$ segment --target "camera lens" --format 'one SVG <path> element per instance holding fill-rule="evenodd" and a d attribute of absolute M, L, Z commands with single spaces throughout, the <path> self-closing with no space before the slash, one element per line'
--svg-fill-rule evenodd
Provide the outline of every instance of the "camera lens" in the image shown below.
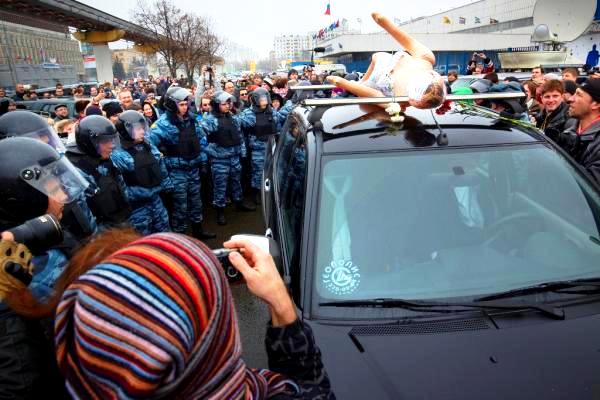
<path fill-rule="evenodd" d="M 232 266 L 228 266 L 226 269 L 226 274 L 228 278 L 233 279 L 238 278 L 239 276 L 239 271 Z"/>

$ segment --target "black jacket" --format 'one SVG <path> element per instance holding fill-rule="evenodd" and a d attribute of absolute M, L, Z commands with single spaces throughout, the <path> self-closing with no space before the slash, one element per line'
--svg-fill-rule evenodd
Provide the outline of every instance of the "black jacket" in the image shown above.
<path fill-rule="evenodd" d="M 600 121 L 595 122 L 582 133 L 578 136 L 577 132 L 579 121 L 574 119 L 569 119 L 565 125 L 564 131 L 559 135 L 555 141 L 584 168 L 589 172 L 596 182 L 600 184 Z"/>
<path fill-rule="evenodd" d="M 29 320 L 16 315 L 10 311 L 4 310 L 0 316 L 0 399 L 13 399 L 32 400 L 45 398 L 60 399 L 69 399 L 64 383 L 56 364 L 52 336 L 53 322 L 47 321 Z"/>
<path fill-rule="evenodd" d="M 569 117 L 568 113 L 569 107 L 568 103 L 563 102 L 558 108 L 549 114 L 544 109 L 535 116 L 536 120 L 536 124 L 538 128 L 544 131 L 547 136 L 556 141 L 558 136 L 565 130 L 565 125 Z"/>
<path fill-rule="evenodd" d="M 280 373 L 294 380 L 301 390 L 301 394 L 297 396 L 277 395 L 272 398 L 276 400 L 293 399 L 316 400 L 336 399 L 331 389 L 330 382 L 321 358 L 321 353 L 315 342 L 314 336 L 309 326 L 298 320 L 292 324 L 282 327 L 274 327 L 269 325 L 265 341 L 268 358 L 269 369 L 274 372 Z"/>

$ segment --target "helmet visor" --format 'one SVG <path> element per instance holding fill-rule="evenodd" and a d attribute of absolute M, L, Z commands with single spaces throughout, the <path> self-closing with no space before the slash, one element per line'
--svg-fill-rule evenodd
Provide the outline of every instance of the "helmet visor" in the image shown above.
<path fill-rule="evenodd" d="M 147 124 L 144 119 L 144 122 L 128 123 L 126 124 L 126 128 L 129 135 L 132 140 L 136 141 L 144 138 L 146 132 L 148 128 Z"/>
<path fill-rule="evenodd" d="M 48 126 L 47 128 L 40 129 L 33 131 L 11 135 L 8 136 L 12 136 L 29 137 L 41 141 L 49 145 L 55 149 L 58 153 L 63 154 L 67 151 L 63 143 L 60 139 L 58 135 L 52 127 Z"/>
<path fill-rule="evenodd" d="M 102 148 L 106 147 L 110 143 L 112 144 L 112 148 L 120 147 L 118 146 L 121 144 L 117 133 L 113 135 L 92 135 L 90 138 L 91 141 L 99 155 L 102 155 Z"/>
<path fill-rule="evenodd" d="M 58 160 L 53 160 L 46 164 L 41 163 L 27 167 L 22 170 L 20 175 L 21 179 L 34 188 L 42 193 L 58 202 L 65 204 L 70 203 L 80 197 L 89 184 L 67 158 L 62 157 Z"/>

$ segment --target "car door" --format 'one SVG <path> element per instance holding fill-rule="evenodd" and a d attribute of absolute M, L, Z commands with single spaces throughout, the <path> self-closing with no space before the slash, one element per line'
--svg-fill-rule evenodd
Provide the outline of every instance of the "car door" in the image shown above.
<path fill-rule="evenodd" d="M 261 197 L 262 209 L 264 222 L 267 229 L 266 235 L 272 237 L 272 232 L 274 228 L 273 212 L 274 207 L 273 179 L 275 154 L 277 147 L 276 145 L 278 137 L 272 136 L 268 139 L 265 157 L 265 161 L 262 178 Z"/>
<path fill-rule="evenodd" d="M 292 293 L 299 294 L 299 263 L 302 238 L 303 219 L 305 196 L 305 187 L 307 171 L 306 152 L 306 141 L 307 123 L 299 113 L 290 113 L 280 137 L 273 162 L 273 183 L 272 188 L 274 195 L 273 209 L 275 225 L 273 229 L 274 239 L 280 246 L 282 259 L 282 272 L 284 276 L 291 284 Z"/>

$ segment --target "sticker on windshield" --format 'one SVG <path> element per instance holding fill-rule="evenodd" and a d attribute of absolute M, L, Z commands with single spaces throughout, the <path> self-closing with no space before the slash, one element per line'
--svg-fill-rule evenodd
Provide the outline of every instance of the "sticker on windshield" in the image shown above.
<path fill-rule="evenodd" d="M 359 286 L 361 277 L 359 267 L 353 264 L 352 261 L 339 260 L 337 261 L 332 261 L 329 265 L 325 267 L 322 276 L 322 280 L 325 287 L 328 291 L 336 295 L 345 295 L 354 292 Z"/>

